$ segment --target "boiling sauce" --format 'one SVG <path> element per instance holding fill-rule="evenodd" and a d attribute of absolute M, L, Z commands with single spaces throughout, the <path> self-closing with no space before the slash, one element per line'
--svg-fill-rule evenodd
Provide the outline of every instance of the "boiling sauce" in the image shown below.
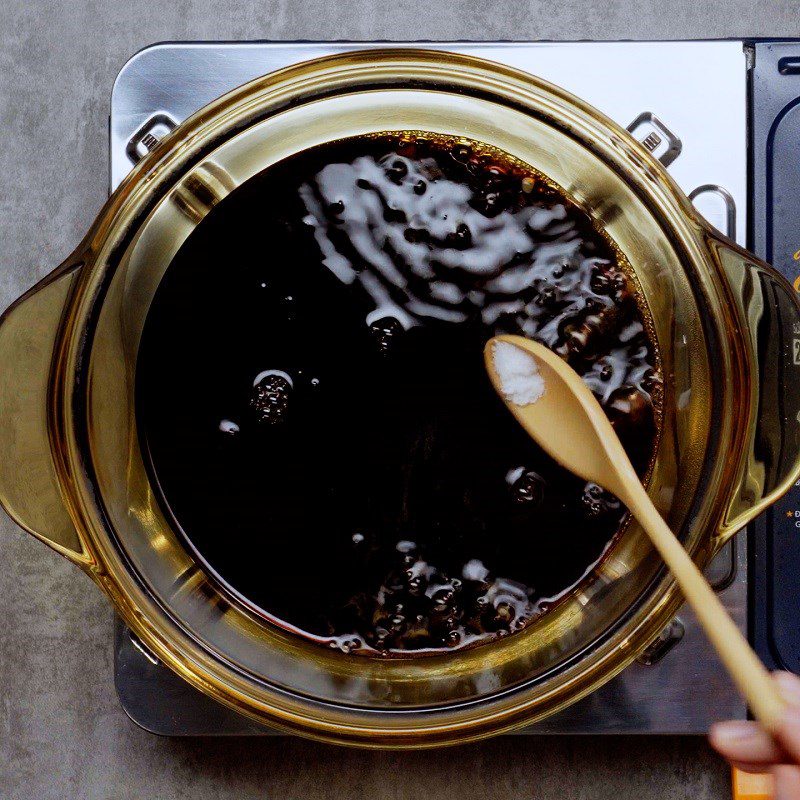
<path fill-rule="evenodd" d="M 347 652 L 432 651 L 483 642 L 521 630 L 585 577 L 620 527 L 625 511 L 614 497 L 562 470 L 529 440 L 495 394 L 484 372 L 482 347 L 493 333 L 519 333 L 542 342 L 567 359 L 583 377 L 611 419 L 641 475 L 646 472 L 656 441 L 661 380 L 645 308 L 618 251 L 590 217 L 545 178 L 505 154 L 462 139 L 406 133 L 361 137 L 315 147 L 264 170 L 215 207 L 182 246 L 161 282 L 146 321 L 137 372 L 137 409 L 142 441 L 166 508 L 194 551 L 222 580 L 285 627 Z"/>

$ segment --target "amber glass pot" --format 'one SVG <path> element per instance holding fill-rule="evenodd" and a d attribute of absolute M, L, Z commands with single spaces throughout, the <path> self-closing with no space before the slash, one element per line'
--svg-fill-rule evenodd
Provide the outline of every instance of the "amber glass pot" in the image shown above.
<path fill-rule="evenodd" d="M 298 65 L 249 83 L 196 113 L 140 162 L 108 202 L 74 255 L 4 313 L 0 330 L 0 500 L 14 520 L 86 571 L 109 597 L 125 621 L 156 656 L 197 688 L 257 720 L 316 738 L 369 746 L 414 747 L 470 740 L 540 719 L 579 699 L 625 668 L 664 627 L 682 600 L 640 528 L 630 524 L 580 588 L 523 632 L 484 646 L 447 655 L 386 660 L 328 650 L 280 629 L 231 595 L 195 562 L 162 513 L 143 463 L 136 428 L 133 382 L 141 330 L 155 291 L 176 251 L 213 206 L 266 166 L 314 144 L 369 132 L 419 130 L 468 137 L 500 148 L 548 175 L 602 223 L 632 265 L 654 318 L 665 378 L 665 414 L 648 492 L 697 562 L 703 566 L 730 536 L 790 486 L 800 471 L 800 386 L 791 346 L 800 317 L 794 292 L 777 273 L 707 226 L 661 166 L 623 130 L 592 108 L 558 88 L 507 67 L 452 53 L 389 49 L 340 55 Z"/>

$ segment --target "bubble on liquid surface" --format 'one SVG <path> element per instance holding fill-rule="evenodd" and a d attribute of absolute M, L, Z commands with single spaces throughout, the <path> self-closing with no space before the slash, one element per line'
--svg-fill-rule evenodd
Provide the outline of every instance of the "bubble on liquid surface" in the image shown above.
<path fill-rule="evenodd" d="M 390 350 L 394 341 L 403 333 L 404 329 L 402 325 L 398 319 L 394 317 L 383 317 L 369 324 L 369 329 L 379 351 L 383 354 L 387 354 Z"/>
<path fill-rule="evenodd" d="M 589 481 L 585 486 L 581 500 L 584 508 L 585 515 L 590 519 L 602 517 L 620 509 L 621 505 L 620 501 L 613 495 L 595 483 Z"/>
<path fill-rule="evenodd" d="M 512 485 L 512 496 L 515 503 L 536 506 L 541 504 L 545 495 L 546 483 L 543 477 L 533 470 L 523 470 L 522 472 Z"/>
<path fill-rule="evenodd" d="M 250 406 L 255 413 L 256 421 L 261 424 L 276 425 L 284 422 L 290 405 L 289 399 L 293 389 L 293 383 L 289 375 L 278 370 L 269 370 L 259 374 L 254 385 L 250 401 Z"/>

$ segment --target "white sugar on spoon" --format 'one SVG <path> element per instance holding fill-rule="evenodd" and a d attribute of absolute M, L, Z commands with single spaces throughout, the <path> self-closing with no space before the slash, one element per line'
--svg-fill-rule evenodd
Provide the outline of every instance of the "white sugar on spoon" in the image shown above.
<path fill-rule="evenodd" d="M 525 406 L 537 402 L 545 392 L 545 385 L 534 358 L 524 350 L 508 342 L 496 340 L 493 344 L 492 354 L 495 371 L 499 379 L 500 389 L 505 399 L 516 406 Z"/>

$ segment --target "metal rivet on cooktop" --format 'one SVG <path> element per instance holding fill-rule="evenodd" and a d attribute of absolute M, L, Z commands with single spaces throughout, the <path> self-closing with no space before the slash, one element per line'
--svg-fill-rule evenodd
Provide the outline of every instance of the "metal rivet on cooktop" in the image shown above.
<path fill-rule="evenodd" d="M 653 112 L 643 112 L 631 123 L 627 126 L 627 130 L 666 167 L 673 163 L 682 151 L 682 142 Z"/>
<path fill-rule="evenodd" d="M 179 124 L 169 115 L 162 113 L 158 113 L 149 118 L 136 132 L 127 143 L 126 154 L 132 163 L 136 163 L 155 148 L 163 138 Z"/>
<path fill-rule="evenodd" d="M 643 652 L 637 659 L 637 663 L 644 666 L 652 666 L 662 660 L 667 653 L 683 638 L 685 631 L 685 627 L 682 621 L 676 617 L 667 625 L 659 635 Z"/>

